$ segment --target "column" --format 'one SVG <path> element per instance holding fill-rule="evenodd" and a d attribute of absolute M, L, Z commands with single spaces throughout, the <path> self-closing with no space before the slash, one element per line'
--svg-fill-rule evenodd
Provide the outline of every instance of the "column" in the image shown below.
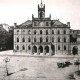
<path fill-rule="evenodd" d="M 37 45 L 37 54 L 39 55 L 40 54 L 39 51 L 39 45 Z"/>
<path fill-rule="evenodd" d="M 52 55 L 51 52 L 51 45 L 49 45 L 49 55 L 51 56 Z"/>
<path fill-rule="evenodd" d="M 44 44 L 43 47 L 43 55 L 46 55 L 45 46 Z"/>
<path fill-rule="evenodd" d="M 35 54 L 33 52 L 33 45 L 31 45 L 31 55 Z"/>

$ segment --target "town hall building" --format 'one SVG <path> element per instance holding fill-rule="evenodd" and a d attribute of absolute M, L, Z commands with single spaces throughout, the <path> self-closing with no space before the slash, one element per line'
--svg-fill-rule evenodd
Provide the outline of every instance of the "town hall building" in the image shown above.
<path fill-rule="evenodd" d="M 63 53 L 63 55 L 67 54 L 65 55 L 72 54 L 74 50 L 77 55 L 79 51 L 79 49 L 78 49 L 80 42 L 80 31 L 76 30 L 71 30 L 70 27 L 70 22 L 67 22 L 67 24 L 65 24 L 59 21 L 59 19 L 57 20 L 51 20 L 51 15 L 48 16 L 50 17 L 45 17 L 45 4 L 42 4 L 42 1 L 40 5 L 38 3 L 38 16 L 37 18 L 32 15 L 32 20 L 29 20 L 19 25 L 18 26 L 15 22 L 14 25 L 14 52 L 20 52 L 22 55 L 22 51 L 23 52 L 27 54 L 30 54 L 35 55 L 33 54 L 41 55 L 41 54 L 45 55 L 49 54 L 47 55 L 55 55 L 57 54 L 62 55 Z M 78 34 L 78 38 L 76 37 Z"/>

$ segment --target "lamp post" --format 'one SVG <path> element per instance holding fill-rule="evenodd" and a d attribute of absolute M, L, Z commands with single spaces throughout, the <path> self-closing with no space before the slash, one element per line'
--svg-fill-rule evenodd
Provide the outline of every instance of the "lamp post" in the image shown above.
<path fill-rule="evenodd" d="M 8 74 L 8 70 L 7 63 L 11 60 L 7 57 L 2 61 L 5 61 L 6 66 L 5 64 L 5 66 L 7 75 L 8 77 L 9 72 Z"/>

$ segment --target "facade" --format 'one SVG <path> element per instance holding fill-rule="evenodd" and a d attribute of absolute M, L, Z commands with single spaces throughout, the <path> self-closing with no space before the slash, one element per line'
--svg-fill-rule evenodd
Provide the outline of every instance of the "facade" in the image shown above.
<path fill-rule="evenodd" d="M 45 4 L 42 4 L 42 1 L 40 5 L 38 3 L 38 18 L 35 18 L 33 14 L 32 17 L 32 21 L 30 20 L 27 21 L 19 25 L 18 26 L 15 22 L 14 25 L 14 52 L 25 52 L 27 54 L 35 54 L 37 53 L 38 55 L 42 54 L 46 55 L 49 54 L 47 55 L 63 54 L 71 54 L 72 52 L 73 47 L 76 45 L 77 45 L 77 38 L 75 42 L 72 42 L 71 40 L 71 36 L 73 37 L 71 33 L 72 31 L 73 33 L 73 29 L 71 32 L 70 26 L 70 22 L 67 22 L 67 24 L 64 24 L 58 20 L 51 20 L 51 15 L 48 15 L 50 16 L 46 18 L 45 15 Z M 73 44 L 75 45 L 72 45 Z"/>

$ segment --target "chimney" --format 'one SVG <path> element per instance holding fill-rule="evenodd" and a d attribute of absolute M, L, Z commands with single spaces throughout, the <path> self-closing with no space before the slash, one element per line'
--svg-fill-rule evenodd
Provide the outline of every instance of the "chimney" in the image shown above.
<path fill-rule="evenodd" d="M 67 22 L 68 27 L 70 27 L 70 22 Z"/>
<path fill-rule="evenodd" d="M 14 29 L 17 25 L 17 23 L 14 23 Z"/>

